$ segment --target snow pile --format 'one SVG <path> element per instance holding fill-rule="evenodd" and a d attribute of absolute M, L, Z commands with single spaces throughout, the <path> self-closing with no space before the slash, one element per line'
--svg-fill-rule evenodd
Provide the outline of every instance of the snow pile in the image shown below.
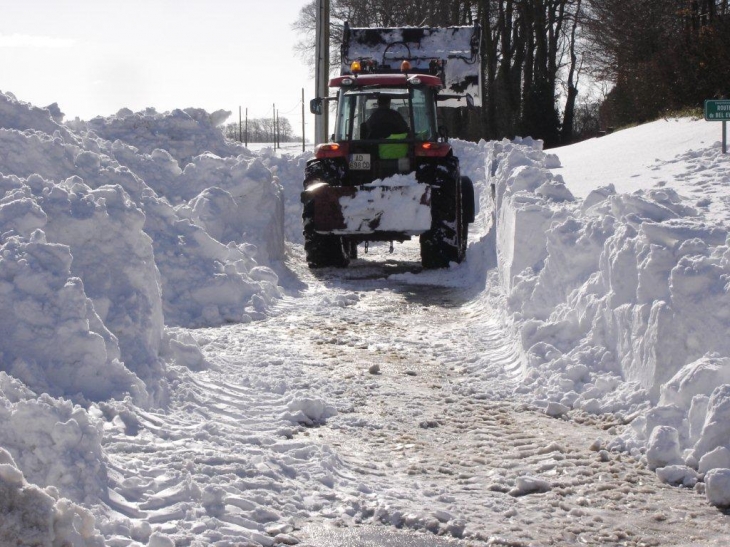
<path fill-rule="evenodd" d="M 664 186 L 618 195 L 612 186 L 595 189 L 581 201 L 575 199 L 555 170 L 560 165 L 558 157 L 541 151 L 541 142 L 490 143 L 486 164 L 494 190 L 499 279 L 508 297 L 508 312 L 524 348 L 524 378 L 520 391 L 530 393 L 536 403 L 545 407 L 555 403 L 590 413 L 612 413 L 629 420 L 637 410 L 647 410 L 612 444 L 613 448 L 635 451 L 647 447 L 646 458 L 651 469 L 686 464 L 696 469 L 702 457 L 718 447 L 730 447 L 730 384 L 730 331 L 730 243 L 727 226 L 708 222 L 699 209 L 673 189 Z M 691 482 L 692 473 L 686 472 L 679 482 Z M 676 473 L 666 481 L 677 483 Z"/>
<path fill-rule="evenodd" d="M 318 398 L 313 398 L 301 393 L 294 395 L 292 400 L 288 405 L 289 412 L 284 414 L 283 419 L 302 424 L 311 425 L 324 423 L 329 418 L 338 414 L 335 407 Z"/>
<path fill-rule="evenodd" d="M 198 109 L 184 109 L 162 114 L 150 110 L 141 115 L 122 111 L 115 116 L 74 123 L 78 129 L 103 138 L 110 156 L 139 176 L 151 188 L 175 207 L 178 215 L 191 220 L 219 242 L 249 243 L 248 252 L 263 263 L 282 259 L 284 255 L 282 189 L 263 162 L 238 144 L 226 140 L 217 126 L 229 113 L 220 111 L 210 115 Z"/>
<path fill-rule="evenodd" d="M 150 111 L 135 114 L 124 110 L 116 116 L 62 126 L 60 114 L 22 103 L 9 94 L 0 94 L 0 214 L 3 329 L 1 368 L 24 380 L 34 391 L 97 400 L 131 394 L 144 403 L 145 384 L 150 393 L 159 394 L 163 367 L 160 354 L 167 351 L 164 325 L 202 326 L 259 317 L 279 295 L 278 276 L 266 265 L 283 257 L 283 205 L 280 186 L 265 166 L 242 147 L 226 142 L 217 126 L 223 114 L 210 115 L 194 109 L 163 114 Z"/>
<path fill-rule="evenodd" d="M 102 545 L 92 515 L 74 503 L 97 506 L 107 497 L 108 480 L 102 445 L 102 418 L 122 424 L 128 435 L 135 435 L 138 425 L 131 408 L 161 404 L 167 399 L 167 382 L 176 376 L 165 368 L 171 363 L 198 371 L 207 365 L 196 339 L 174 326 L 205 326 L 264 317 L 273 301 L 282 295 L 277 275 L 270 266 L 284 258 L 284 208 L 282 188 L 262 159 L 253 157 L 244 147 L 226 142 L 217 126 L 224 116 L 193 109 L 168 113 L 122 111 L 115 116 L 64 125 L 58 108 L 40 109 L 0 92 L 0 404 L 0 543 L 32 545 Z M 296 411 L 317 421 L 331 411 L 312 402 Z M 146 527 L 137 536 L 163 546 L 167 537 Z"/>
<path fill-rule="evenodd" d="M 203 151 L 222 157 L 233 156 L 241 153 L 242 149 L 234 143 L 225 139 L 224 134 L 217 128 L 229 117 L 230 112 L 220 110 L 210 114 L 200 109 L 190 108 L 182 110 L 178 109 L 168 113 L 159 113 L 149 108 L 137 114 L 128 109 L 122 109 L 116 115 L 109 118 L 98 117 L 86 122 L 72 122 L 70 125 L 78 130 L 85 129 L 108 141 L 119 140 L 134 147 L 144 156 L 153 156 L 156 150 L 166 152 L 184 167 Z"/>
<path fill-rule="evenodd" d="M 284 198 L 284 215 L 285 237 L 286 241 L 303 244 L 302 213 L 301 193 L 303 189 L 303 181 L 306 162 L 313 157 L 313 153 L 309 151 L 293 155 L 286 154 L 282 156 L 275 155 L 273 148 L 264 148 L 259 155 L 264 166 L 269 169 L 273 176 L 275 181 L 281 185 Z"/>
<path fill-rule="evenodd" d="M 723 469 L 712 469 L 705 477 L 706 491 L 709 502 L 719 507 L 730 507 L 730 469 L 725 468 Z"/>
<path fill-rule="evenodd" d="M 77 504 L 97 504 L 105 497 L 107 477 L 102 455 L 100 423 L 82 408 L 46 395 L 39 397 L 5 372 L 0 372 L 0 438 L 3 446 L 0 453 L 0 545 L 99 546 L 106 544 L 95 528 L 95 520 L 91 513 Z"/>
<path fill-rule="evenodd" d="M 57 491 L 52 487 L 42 489 L 28 483 L 8 452 L 0 448 L 0 513 L 3 517 L 0 521 L 0 544 L 7 545 L 42 546 L 60 547 L 64 546 L 85 547 L 99 547 L 106 544 L 95 528 L 95 519 L 89 511 L 64 498 L 59 498 Z"/>
<path fill-rule="evenodd" d="M 8 451 L 29 481 L 40 486 L 53 486 L 64 496 L 78 503 L 90 503 L 97 502 L 104 497 L 106 490 L 106 470 L 103 461 L 101 443 L 101 422 L 94 418 L 85 410 L 67 400 L 55 399 L 45 394 L 39 396 L 5 373 L 0 371 L 0 436 L 4 449 Z"/>
<path fill-rule="evenodd" d="M 18 236 L 9 237 L 1 248 L 0 277 L 4 291 L 0 299 L 2 336 L 0 342 L 3 368 L 33 389 L 55 395 L 79 396 L 95 400 L 132 394 L 143 401 L 144 386 L 136 376 L 119 361 L 120 351 L 118 341 L 105 326 L 85 292 L 81 279 L 71 276 L 70 267 L 72 257 L 67 246 L 46 243 L 43 232 L 37 231 L 25 242 Z"/>

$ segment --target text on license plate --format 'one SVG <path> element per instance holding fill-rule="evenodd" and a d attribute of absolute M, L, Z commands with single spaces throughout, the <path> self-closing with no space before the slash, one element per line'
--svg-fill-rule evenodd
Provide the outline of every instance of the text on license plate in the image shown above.
<path fill-rule="evenodd" d="M 367 170 L 371 169 L 371 158 L 370 154 L 351 154 L 349 157 L 349 168 L 352 170 Z"/>

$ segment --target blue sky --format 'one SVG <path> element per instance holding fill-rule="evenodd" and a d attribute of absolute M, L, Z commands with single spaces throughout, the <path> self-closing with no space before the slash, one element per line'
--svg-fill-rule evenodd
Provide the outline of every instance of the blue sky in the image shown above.
<path fill-rule="evenodd" d="M 237 121 L 239 107 L 248 108 L 250 117 L 270 116 L 274 102 L 281 115 L 289 117 L 294 127 L 301 126 L 301 89 L 305 87 L 305 101 L 313 97 L 314 85 L 310 71 L 294 53 L 293 46 L 299 37 L 290 28 L 307 0 L 21 0 L 4 5 L 0 19 L 0 90 L 13 93 L 18 99 L 43 107 L 56 101 L 68 119 L 110 115 L 125 107 L 135 111 L 150 107 L 163 111 L 175 108 L 198 107 L 211 111 L 223 109 L 232 111 Z"/>

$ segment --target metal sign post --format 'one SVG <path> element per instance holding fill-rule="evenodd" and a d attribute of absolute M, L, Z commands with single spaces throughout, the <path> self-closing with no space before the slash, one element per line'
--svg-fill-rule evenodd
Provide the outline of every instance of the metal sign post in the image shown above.
<path fill-rule="evenodd" d="M 730 121 L 730 100 L 706 100 L 704 104 L 704 117 L 706 121 L 722 121 L 722 150 L 723 154 L 727 154 L 727 121 Z"/>

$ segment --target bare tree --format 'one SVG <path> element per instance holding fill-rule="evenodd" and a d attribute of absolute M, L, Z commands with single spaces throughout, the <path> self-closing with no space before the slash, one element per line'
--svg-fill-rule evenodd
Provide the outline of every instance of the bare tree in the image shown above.
<path fill-rule="evenodd" d="M 573 142 L 575 125 L 575 109 L 578 92 L 578 75 L 580 71 L 580 67 L 577 53 L 577 33 L 582 14 L 581 7 L 581 0 L 576 0 L 575 9 L 572 15 L 572 21 L 570 27 L 570 37 L 567 43 L 569 59 L 566 83 L 566 98 L 561 133 L 561 141 L 565 143 Z"/>
<path fill-rule="evenodd" d="M 247 141 L 257 143 L 267 143 L 275 141 L 275 133 L 276 129 L 273 118 L 256 118 L 248 120 L 247 131 Z M 301 140 L 301 136 L 295 136 L 291 124 L 287 118 L 279 117 L 278 122 L 279 142 L 289 142 Z M 239 124 L 238 122 L 227 124 L 224 128 L 224 133 L 227 138 L 238 141 L 240 140 L 239 131 Z"/>
<path fill-rule="evenodd" d="M 647 121 L 669 111 L 691 106 L 700 106 L 703 100 L 728 93 L 730 84 L 730 25 L 727 0 L 666 0 L 660 3 L 653 0 L 585 0 L 587 7 L 586 35 L 591 41 L 590 63 L 598 76 L 612 82 L 614 86 L 601 111 L 606 124 L 619 124 Z"/>

